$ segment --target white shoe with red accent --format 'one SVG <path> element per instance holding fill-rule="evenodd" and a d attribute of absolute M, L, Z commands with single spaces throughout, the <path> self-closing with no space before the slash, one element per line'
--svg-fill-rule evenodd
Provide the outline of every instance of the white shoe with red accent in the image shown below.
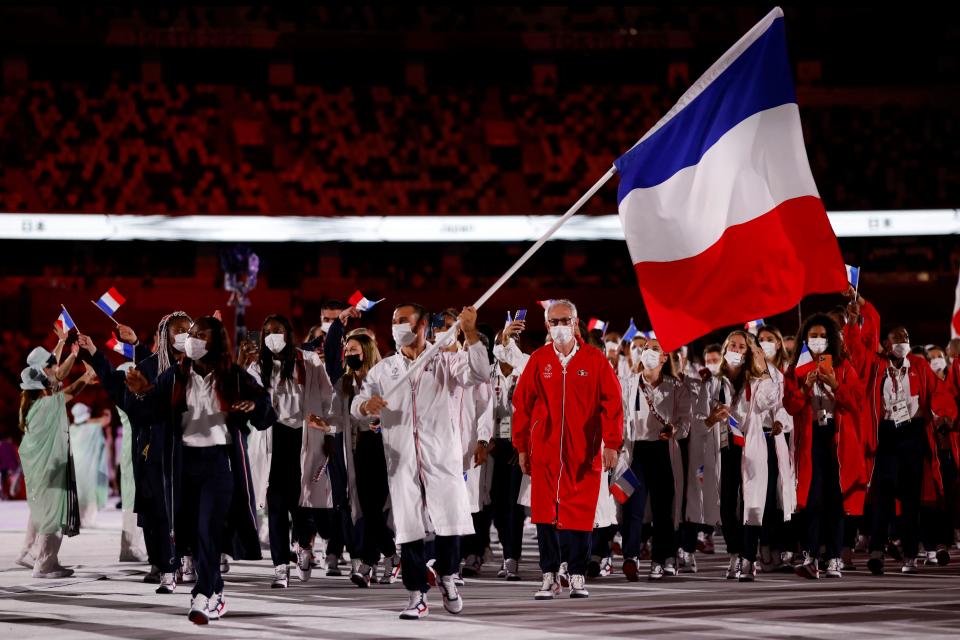
<path fill-rule="evenodd" d="M 543 575 L 541 587 L 535 594 L 535 600 L 551 600 L 558 596 L 562 593 L 562 588 L 555 573 L 546 571 Z"/>
<path fill-rule="evenodd" d="M 429 611 L 426 594 L 419 591 L 408 591 L 409 599 L 407 607 L 399 614 L 400 619 L 409 620 L 417 620 L 426 617 Z"/>
<path fill-rule="evenodd" d="M 219 620 L 226 614 L 227 608 L 225 599 L 222 593 L 214 593 L 212 597 L 209 600 L 209 620 Z"/>
<path fill-rule="evenodd" d="M 442 577 L 439 586 L 442 596 L 443 606 L 450 614 L 459 614 L 463 609 L 463 599 L 459 592 L 453 575 Z"/>

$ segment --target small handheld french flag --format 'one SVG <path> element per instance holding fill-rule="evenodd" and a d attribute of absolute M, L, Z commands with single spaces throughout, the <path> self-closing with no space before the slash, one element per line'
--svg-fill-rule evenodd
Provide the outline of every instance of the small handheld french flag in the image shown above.
<path fill-rule="evenodd" d="M 799 378 L 803 378 L 817 367 L 817 364 L 812 355 L 806 343 L 804 343 L 801 350 L 795 369 L 795 373 Z"/>
<path fill-rule="evenodd" d="M 629 326 L 627 330 L 624 334 L 622 340 L 625 342 L 630 342 L 634 337 L 638 335 L 639 331 L 635 325 L 633 318 L 631 318 Z"/>
<path fill-rule="evenodd" d="M 627 468 L 624 473 L 611 484 L 609 489 L 611 494 L 619 504 L 624 504 L 630 497 L 636 489 L 640 487 L 640 482 L 630 468 Z"/>
<path fill-rule="evenodd" d="M 374 301 L 369 300 L 358 290 L 348 299 L 348 303 L 361 311 L 367 311 L 373 308 L 377 304 L 386 299 L 384 298 Z"/>
<path fill-rule="evenodd" d="M 539 300 L 537 301 L 540 306 L 545 310 L 548 310 L 550 304 L 554 302 L 553 298 L 548 300 Z"/>
<path fill-rule="evenodd" d="M 506 313 L 505 327 L 506 326 L 510 325 L 513 320 L 511 314 L 512 313 L 508 310 Z"/>
<path fill-rule="evenodd" d="M 114 314 L 126 300 L 114 287 L 112 287 L 96 301 L 95 305 L 103 311 L 107 315 L 112 318 Z"/>
<path fill-rule="evenodd" d="M 732 416 L 728 416 L 728 423 L 733 442 L 737 446 L 743 447 L 745 443 L 745 437 L 742 431 L 740 430 L 738 421 Z"/>
<path fill-rule="evenodd" d="M 860 273 L 860 268 L 849 265 L 845 265 L 846 272 L 848 281 L 855 289 L 859 289 L 858 288 Z"/>
<path fill-rule="evenodd" d="M 744 327 L 748 332 L 756 336 L 759 330 L 759 329 L 763 327 L 765 324 L 763 319 L 759 319 L 757 320 L 751 321 L 745 324 Z"/>
<path fill-rule="evenodd" d="M 66 309 L 62 305 L 62 311 L 58 318 L 56 322 L 60 328 L 64 331 L 69 331 L 77 327 L 69 314 Z"/>
<path fill-rule="evenodd" d="M 133 360 L 135 352 L 134 346 L 122 342 L 118 340 L 115 334 L 111 334 L 111 339 L 106 343 L 106 347 L 117 353 L 118 353 L 129 359 Z"/>
<path fill-rule="evenodd" d="M 588 331 L 592 331 L 596 330 L 602 332 L 606 330 L 607 323 L 601 320 L 595 318 L 591 318 L 588 323 L 587 328 Z"/>

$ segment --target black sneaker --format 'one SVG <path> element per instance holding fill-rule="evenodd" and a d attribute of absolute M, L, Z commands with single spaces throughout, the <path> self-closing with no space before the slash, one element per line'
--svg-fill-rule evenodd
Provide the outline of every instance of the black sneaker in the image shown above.
<path fill-rule="evenodd" d="M 867 560 L 867 565 L 868 569 L 872 574 L 876 576 L 880 576 L 884 574 L 884 560 L 882 556 L 873 556 Z"/>

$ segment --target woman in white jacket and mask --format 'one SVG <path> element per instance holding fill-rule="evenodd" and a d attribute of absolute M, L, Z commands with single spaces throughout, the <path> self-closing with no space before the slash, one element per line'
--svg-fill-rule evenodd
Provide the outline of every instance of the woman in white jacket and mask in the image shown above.
<path fill-rule="evenodd" d="M 631 582 L 637 580 L 641 531 L 646 503 L 649 496 L 653 525 L 653 534 L 649 580 L 660 580 L 666 575 L 676 575 L 677 527 L 675 472 L 679 456 L 675 439 L 688 433 L 691 408 L 689 392 L 684 382 L 675 376 L 668 357 L 656 339 L 649 339 L 640 355 L 641 369 L 634 373 L 623 388 L 624 418 L 626 426 L 627 454 L 630 459 L 630 467 L 640 485 L 623 505 L 624 553 L 624 574 Z"/>
<path fill-rule="evenodd" d="M 330 508 L 330 487 L 324 474 L 315 482 L 316 471 L 326 465 L 323 435 L 314 430 L 303 428 L 310 414 L 326 415 L 331 404 L 332 388 L 323 364 L 314 352 L 302 352 L 295 346 L 290 321 L 282 315 L 270 315 L 262 325 L 259 358 L 247 370 L 268 392 L 278 420 L 263 433 L 268 459 L 267 489 L 255 492 L 265 496 L 268 518 L 270 549 L 275 571 L 271 587 L 284 588 L 288 586 L 291 524 L 298 544 L 297 566 L 299 580 L 309 580 L 312 569 L 312 541 L 317 532 L 311 509 Z"/>
<path fill-rule="evenodd" d="M 783 372 L 789 363 L 789 357 L 783 345 L 783 338 L 778 328 L 768 325 L 758 330 L 757 339 L 767 361 L 768 371 L 778 390 L 777 404 L 765 415 L 763 426 L 767 444 L 768 456 L 767 495 L 760 540 L 760 555 L 764 571 L 792 571 L 791 562 L 795 543 L 789 526 L 796 507 L 796 485 L 793 463 L 792 449 L 789 445 L 788 438 L 793 428 L 793 419 L 783 406 L 783 391 L 784 379 Z"/>
<path fill-rule="evenodd" d="M 708 428 L 719 430 L 721 458 L 721 520 L 730 560 L 725 577 L 746 582 L 754 579 L 758 545 L 766 500 L 767 478 L 767 444 L 763 429 L 764 416 L 777 405 L 778 389 L 768 372 L 765 356 L 751 335 L 741 329 L 729 334 L 722 347 L 723 362 L 720 376 L 713 378 L 701 401 L 699 412 Z"/>

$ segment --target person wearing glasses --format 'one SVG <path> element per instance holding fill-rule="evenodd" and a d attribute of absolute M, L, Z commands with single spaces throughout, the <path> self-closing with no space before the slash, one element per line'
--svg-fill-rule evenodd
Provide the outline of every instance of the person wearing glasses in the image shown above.
<path fill-rule="evenodd" d="M 545 311 L 546 327 L 552 340 L 531 355 L 518 382 L 513 398 L 513 440 L 523 472 L 531 477 L 531 518 L 536 525 L 543 581 L 534 599 L 549 601 L 562 592 L 557 574 L 563 561 L 568 562 L 570 597 L 587 598 L 584 574 L 590 559 L 591 540 L 602 472 L 616 465 L 623 442 L 623 413 L 620 384 L 603 351 L 585 344 L 578 328 L 576 306 L 570 300 L 554 300 Z M 566 553 L 561 558 L 561 546 Z"/>

